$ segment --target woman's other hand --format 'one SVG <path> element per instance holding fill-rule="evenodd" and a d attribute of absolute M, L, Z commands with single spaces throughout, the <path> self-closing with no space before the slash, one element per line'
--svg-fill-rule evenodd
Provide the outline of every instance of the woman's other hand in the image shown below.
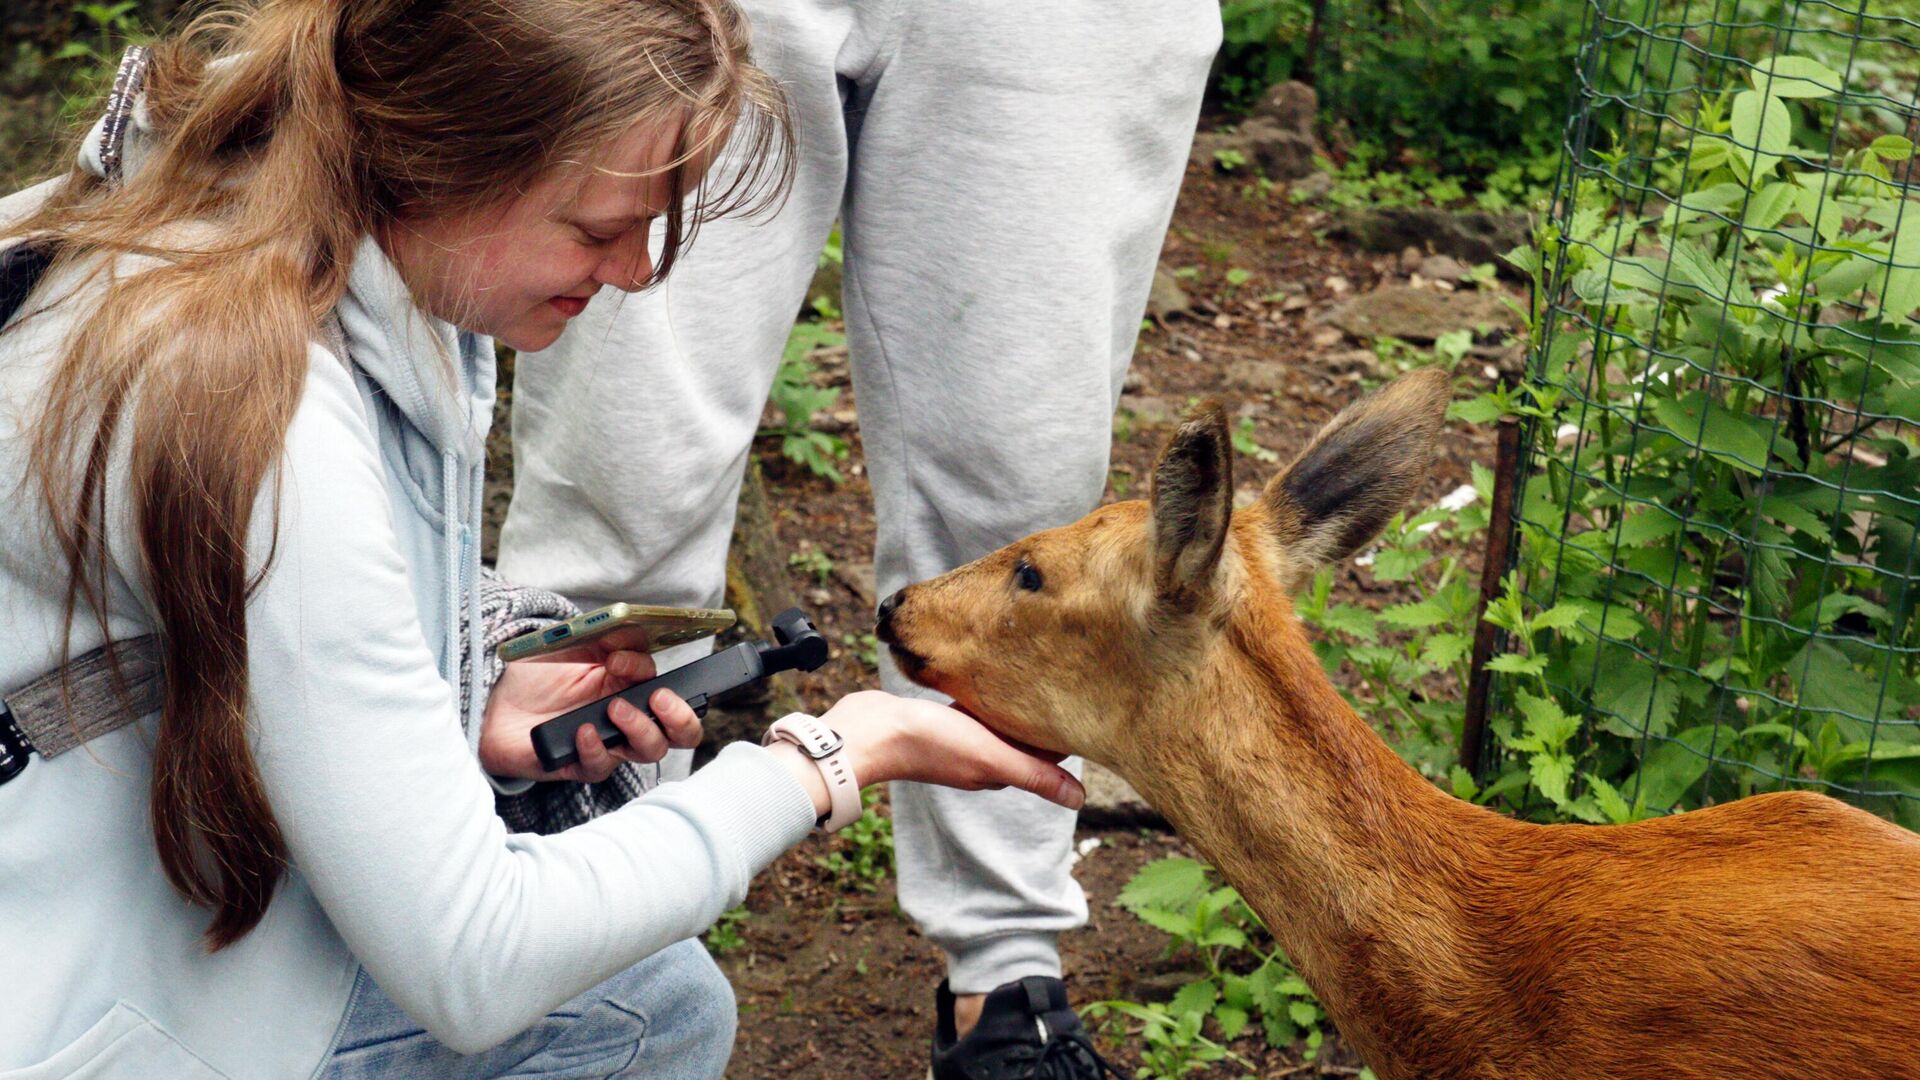
<path fill-rule="evenodd" d="M 540 658 L 508 663 L 487 704 L 479 747 L 481 766 L 490 774 L 505 778 L 596 782 L 606 779 L 621 762 L 651 763 L 663 759 L 669 749 L 696 747 L 704 735 L 700 719 L 679 696 L 666 689 L 656 690 L 648 702 L 659 723 L 625 700 L 612 701 L 607 715 L 626 737 L 626 745 L 608 749 L 591 725 L 582 725 L 574 736 L 579 761 L 553 773 L 543 769 L 533 750 L 530 730 L 546 720 L 654 677 L 657 671 L 651 657 L 614 634 L 597 643 Z"/>
<path fill-rule="evenodd" d="M 963 712 L 923 699 L 901 697 L 881 691 L 860 691 L 843 698 L 819 719 L 843 737 L 855 778 L 863 787 L 892 780 L 909 780 L 969 790 L 1016 787 L 1071 809 L 1078 809 L 1084 800 L 1084 790 L 1077 779 L 1058 765 L 1059 756 L 1040 753 L 1008 741 Z M 815 797 L 817 808 L 826 813 L 826 788 L 814 765 L 792 745 L 782 743 L 774 747 L 791 761 L 796 775 Z"/>

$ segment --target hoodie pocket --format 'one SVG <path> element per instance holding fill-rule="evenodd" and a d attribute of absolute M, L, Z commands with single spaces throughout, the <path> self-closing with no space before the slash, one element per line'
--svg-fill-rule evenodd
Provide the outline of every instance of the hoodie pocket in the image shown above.
<path fill-rule="evenodd" d="M 206 1063 L 130 1004 L 121 1000 L 81 1036 L 40 1063 L 0 1072 L 0 1080 L 149 1080 L 158 1076 L 183 1080 L 225 1080 L 225 1075 Z"/>

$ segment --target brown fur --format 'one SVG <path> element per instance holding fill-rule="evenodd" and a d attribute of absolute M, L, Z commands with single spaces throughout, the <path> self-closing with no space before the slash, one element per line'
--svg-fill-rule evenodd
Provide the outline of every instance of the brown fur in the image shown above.
<path fill-rule="evenodd" d="M 1319 564 L 1363 545 L 1401 504 L 1424 472 L 1446 397 L 1443 379 L 1412 376 L 1341 414 L 1254 506 L 1226 517 L 1214 512 L 1230 482 L 1224 417 L 1209 407 L 1177 433 L 1156 469 L 1152 501 L 1105 506 L 1074 525 L 1037 534 L 935 580 L 910 587 L 887 607 L 880 630 L 904 670 L 1015 739 L 1104 763 L 1133 783 L 1240 891 L 1276 934 L 1343 1033 L 1381 1077 L 1541 1078 L 1920 1077 L 1920 837 L 1820 794 L 1781 793 L 1619 827 L 1543 826 L 1511 820 L 1444 794 L 1404 764 L 1347 705 L 1324 675 L 1292 613 L 1291 590 Z M 1022 588 L 1012 568 L 1024 559 L 1043 575 L 1038 592 Z"/>

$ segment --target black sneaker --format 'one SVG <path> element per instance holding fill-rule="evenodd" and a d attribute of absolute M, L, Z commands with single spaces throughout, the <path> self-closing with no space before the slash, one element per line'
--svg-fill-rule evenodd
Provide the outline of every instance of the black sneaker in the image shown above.
<path fill-rule="evenodd" d="M 987 995 L 977 1026 L 963 1039 L 957 1038 L 953 994 L 944 980 L 937 989 L 937 1021 L 932 1053 L 931 1080 L 1102 1080 L 1125 1077 L 1096 1052 L 1085 1027 L 1069 1006 L 1064 983 L 1058 979 L 1034 976 L 1001 985 Z"/>

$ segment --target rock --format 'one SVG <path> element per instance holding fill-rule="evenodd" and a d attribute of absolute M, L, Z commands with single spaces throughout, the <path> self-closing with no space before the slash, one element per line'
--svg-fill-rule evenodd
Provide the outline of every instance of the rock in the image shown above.
<path fill-rule="evenodd" d="M 1293 294 L 1287 296 L 1281 307 L 1282 313 L 1289 313 L 1305 309 L 1311 306 L 1311 300 L 1303 294 Z"/>
<path fill-rule="evenodd" d="M 1292 196 L 1298 201 L 1315 201 L 1325 198 L 1333 189 L 1335 181 L 1331 174 L 1318 170 L 1292 183 L 1289 189 Z"/>
<path fill-rule="evenodd" d="M 1125 780 L 1104 767 L 1092 762 L 1085 762 L 1082 781 L 1087 796 L 1080 814 L 1081 826 L 1097 828 L 1122 827 L 1148 827 L 1164 829 L 1169 827 L 1163 817 L 1149 806 Z"/>
<path fill-rule="evenodd" d="M 1137 394 L 1146 388 L 1147 384 L 1144 374 L 1138 368 L 1129 368 L 1123 379 L 1122 392 L 1128 394 Z"/>
<path fill-rule="evenodd" d="M 1438 281 L 1460 282 L 1468 280 L 1471 274 L 1471 268 L 1450 256 L 1437 254 L 1428 256 L 1420 261 L 1417 271 L 1421 276 Z"/>
<path fill-rule="evenodd" d="M 1286 384 L 1286 366 L 1276 361 L 1258 360 L 1238 360 L 1229 364 L 1225 372 L 1226 381 L 1235 387 L 1258 393 L 1270 393 L 1280 391 Z"/>
<path fill-rule="evenodd" d="M 1502 328 L 1513 326 L 1514 316 L 1497 293 L 1481 291 L 1445 293 L 1416 289 L 1403 285 L 1388 285 L 1357 297 L 1326 312 L 1320 319 L 1360 340 L 1391 337 L 1417 343 L 1430 343 L 1443 333 L 1464 328 L 1476 330 L 1484 325 Z"/>
<path fill-rule="evenodd" d="M 1352 290 L 1352 286 L 1349 280 L 1343 276 L 1335 275 L 1325 278 L 1322 284 L 1328 291 L 1336 295 L 1342 295 Z"/>
<path fill-rule="evenodd" d="M 1146 309 L 1147 316 L 1161 322 L 1175 316 L 1189 314 L 1193 311 L 1191 301 L 1175 277 L 1163 267 L 1156 266 Z"/>
<path fill-rule="evenodd" d="M 1519 277 L 1519 272 L 1501 258 L 1512 248 L 1531 242 L 1531 227 L 1525 214 L 1449 210 L 1431 207 L 1377 207 L 1342 211 L 1333 231 L 1371 251 L 1396 252 L 1412 246 L 1455 257 L 1469 266 L 1491 262 L 1506 276 Z"/>
<path fill-rule="evenodd" d="M 1163 398 L 1150 396 L 1123 394 L 1119 401 L 1119 409 L 1130 413 L 1139 423 L 1149 426 L 1169 425 L 1179 422 L 1180 412 L 1172 403 Z"/>
<path fill-rule="evenodd" d="M 1190 161 L 1206 170 L 1221 169 L 1217 154 L 1223 150 L 1237 150 L 1251 162 L 1251 155 L 1247 153 L 1245 142 L 1238 132 L 1202 131 L 1195 134 L 1190 153 Z"/>
<path fill-rule="evenodd" d="M 1355 373 L 1370 375 L 1377 373 L 1380 363 L 1378 356 L 1371 349 L 1354 349 L 1329 354 L 1320 358 L 1318 363 L 1333 374 L 1340 375 Z"/>
<path fill-rule="evenodd" d="M 1271 87 L 1252 109 L 1252 115 L 1270 119 L 1283 129 L 1294 132 L 1309 139 L 1313 138 L 1318 120 L 1318 103 L 1317 94 L 1313 87 L 1299 81 L 1289 80 Z"/>
<path fill-rule="evenodd" d="M 1417 271 L 1425 257 L 1424 253 L 1418 246 L 1408 246 L 1399 253 L 1398 268 L 1401 273 L 1410 274 Z"/>
<path fill-rule="evenodd" d="M 1255 116 L 1243 123 L 1239 132 L 1247 157 L 1258 166 L 1262 175 L 1272 181 L 1290 181 L 1318 173 L 1314 160 L 1318 147 L 1311 135 L 1288 129 L 1271 119 Z"/>

